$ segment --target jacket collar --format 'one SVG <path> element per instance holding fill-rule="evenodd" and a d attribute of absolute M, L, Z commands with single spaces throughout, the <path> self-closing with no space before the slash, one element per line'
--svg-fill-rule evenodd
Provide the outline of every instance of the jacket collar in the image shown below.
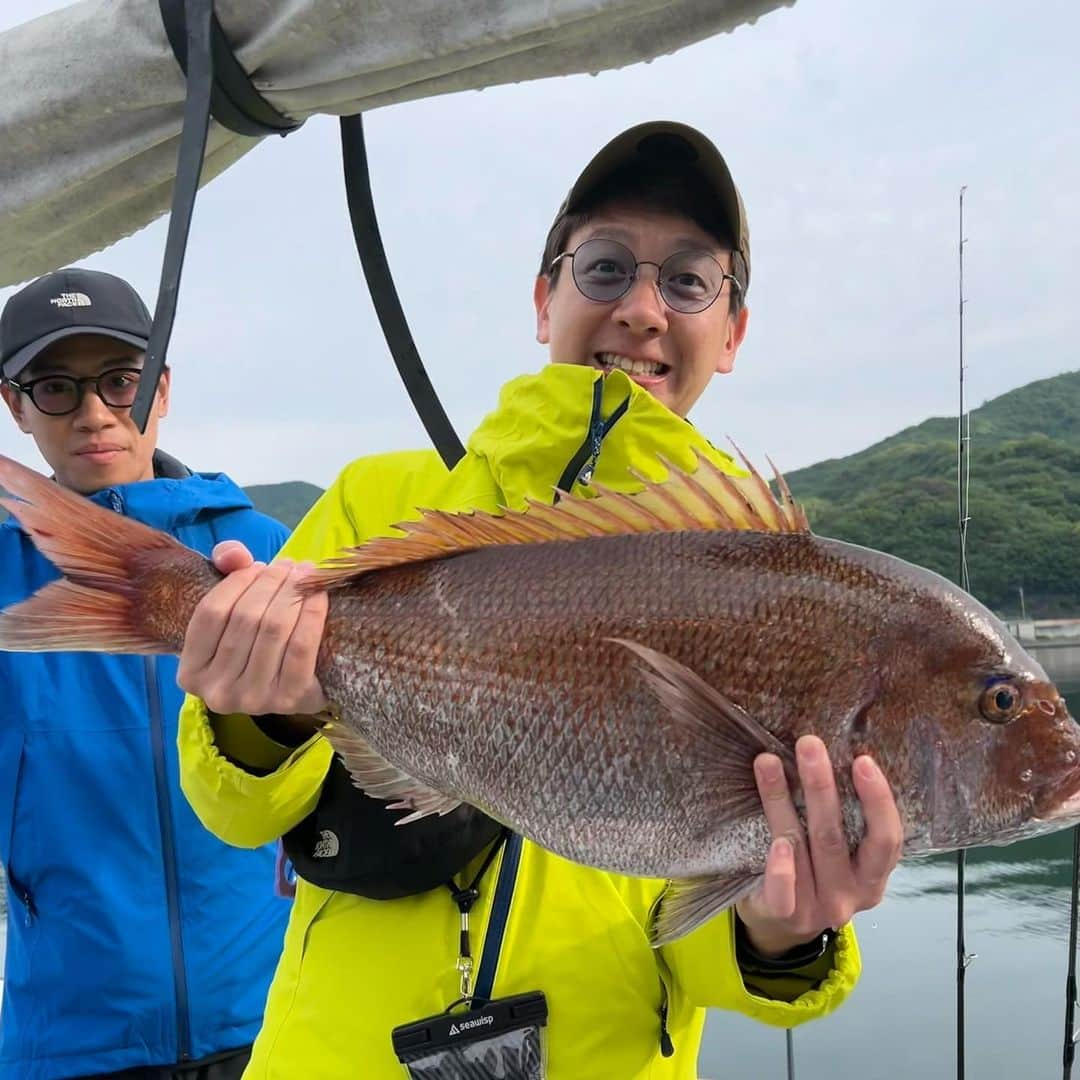
<path fill-rule="evenodd" d="M 186 478 L 192 475 L 192 471 L 176 458 L 162 450 L 156 449 L 153 455 L 153 468 L 155 478 L 180 479 Z"/>
<path fill-rule="evenodd" d="M 631 467 L 650 479 L 661 479 L 665 473 L 662 458 L 691 473 L 697 466 L 696 454 L 702 454 L 730 473 L 741 473 L 730 456 L 712 446 L 689 422 L 678 416 L 619 370 L 606 374 L 584 366 L 549 363 L 542 371 L 512 380 L 503 387 L 497 408 L 483 420 L 468 441 L 468 453 L 484 458 L 511 508 L 522 509 L 528 497 L 549 503 L 569 465 L 590 441 L 590 433 L 599 419 L 600 451 L 591 463 L 594 481 L 617 490 L 633 490 L 637 485 L 629 471 Z"/>
<path fill-rule="evenodd" d="M 154 457 L 155 479 L 110 487 L 87 496 L 95 503 L 134 518 L 152 527 L 168 531 L 193 522 L 208 511 L 221 512 L 253 508 L 250 499 L 229 477 L 221 473 L 193 473 L 176 459 L 161 451 L 156 451 Z M 21 528 L 13 516 L 0 523 L 0 528 Z"/>

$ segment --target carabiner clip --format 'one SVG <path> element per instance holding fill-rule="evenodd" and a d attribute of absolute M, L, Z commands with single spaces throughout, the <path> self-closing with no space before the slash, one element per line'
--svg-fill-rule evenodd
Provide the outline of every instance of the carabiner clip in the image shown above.
<path fill-rule="evenodd" d="M 473 961 L 471 957 L 461 955 L 458 958 L 456 966 L 460 974 L 460 995 L 463 1000 L 471 1002 L 472 996 L 471 991 L 472 987 Z"/>

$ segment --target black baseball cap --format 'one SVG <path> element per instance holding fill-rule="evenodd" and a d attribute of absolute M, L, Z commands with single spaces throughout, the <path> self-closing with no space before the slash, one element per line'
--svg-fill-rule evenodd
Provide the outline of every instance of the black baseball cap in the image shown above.
<path fill-rule="evenodd" d="M 81 333 L 110 337 L 146 350 L 152 322 L 150 313 L 135 289 L 123 279 L 107 273 L 77 268 L 66 268 L 38 278 L 10 297 L 0 315 L 0 376 L 13 380 L 45 349 L 58 340 Z"/>
<path fill-rule="evenodd" d="M 628 167 L 657 167 L 686 169 L 695 173 L 705 182 L 730 229 L 737 253 L 743 258 L 746 280 L 741 282 L 744 292 L 749 285 L 750 267 L 749 229 L 744 204 L 726 162 L 715 145 L 703 133 L 688 125 L 671 121 L 653 121 L 640 124 L 623 131 L 604 146 L 583 169 L 559 209 L 548 236 L 557 228 L 565 216 L 578 210 L 615 174 Z"/>

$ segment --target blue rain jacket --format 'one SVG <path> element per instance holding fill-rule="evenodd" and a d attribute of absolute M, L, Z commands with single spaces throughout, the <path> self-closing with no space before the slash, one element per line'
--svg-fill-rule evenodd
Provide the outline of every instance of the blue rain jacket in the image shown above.
<path fill-rule="evenodd" d="M 8 878 L 7 953 L 0 1026 L 0 1079 L 49 1080 L 187 1060 L 251 1043 L 260 1026 L 266 993 L 282 943 L 290 903 L 275 894 L 275 848 L 240 850 L 224 844 L 201 826 L 178 787 L 177 719 L 183 696 L 176 683 L 177 658 L 64 653 L 0 653 L 0 855 Z M 209 474 L 142 482 L 103 490 L 92 501 L 169 533 L 205 554 L 221 539 L 241 539 L 259 560 L 272 558 L 288 533 L 282 525 L 254 510 L 247 496 L 225 475 Z M 59 574 L 34 548 L 13 518 L 0 525 L 0 608 L 25 598 Z"/>

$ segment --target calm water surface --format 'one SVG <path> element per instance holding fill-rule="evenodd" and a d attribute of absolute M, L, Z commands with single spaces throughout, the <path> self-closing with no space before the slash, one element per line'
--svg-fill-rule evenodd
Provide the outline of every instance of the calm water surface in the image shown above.
<path fill-rule="evenodd" d="M 848 1002 L 832 1016 L 794 1031 L 797 1080 L 956 1077 L 955 942 L 955 860 L 949 859 L 906 863 L 894 875 L 888 897 L 879 908 L 856 919 L 864 966 L 863 976 Z M 965 944 L 977 957 L 967 971 L 967 1077 L 978 1078 L 1061 1077 L 1072 835 L 1066 832 L 1005 848 L 968 853 Z M 786 1077 L 784 1035 L 730 1014 L 714 1011 L 709 1019 L 699 1073 L 710 1080 L 749 1077 Z"/>
<path fill-rule="evenodd" d="M 794 1031 L 796 1080 L 887 1080 L 894 1077 L 947 1078 L 956 1077 L 956 874 L 954 856 L 906 862 L 895 872 L 884 904 L 855 920 L 863 957 L 863 975 L 852 996 L 834 1015 Z M 966 1075 L 973 1080 L 1022 1080 L 1061 1076 L 1073 832 L 1067 831 L 1006 847 L 974 850 L 968 853 L 965 941 L 969 952 L 977 953 L 966 978 Z M 786 1077 L 785 1035 L 737 1016 L 714 1010 L 707 1024 L 699 1074 L 709 1080 Z M 1074 702 L 1080 701 L 1080 682 L 1059 687 Z"/>

